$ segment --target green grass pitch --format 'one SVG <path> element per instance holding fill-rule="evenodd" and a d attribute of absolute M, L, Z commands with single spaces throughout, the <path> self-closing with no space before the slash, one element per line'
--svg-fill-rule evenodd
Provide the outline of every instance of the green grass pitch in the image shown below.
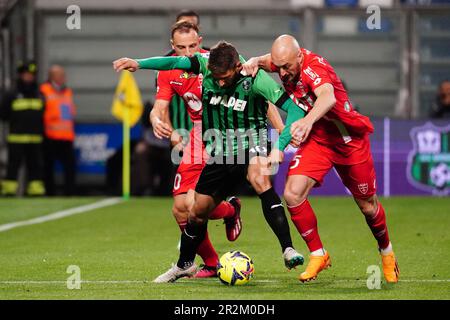
<path fill-rule="evenodd" d="M 179 230 L 170 212 L 171 198 L 157 198 L 135 199 L 112 206 L 56 220 L 0 232 L 0 299 L 238 299 L 242 300 L 269 299 L 450 299 L 450 198 L 427 198 L 413 197 L 382 199 L 387 214 L 389 230 L 401 271 L 401 281 L 393 286 L 382 282 L 381 289 L 369 290 L 366 285 L 369 265 L 381 265 L 375 242 L 362 216 L 351 198 L 327 198 L 311 197 L 311 203 L 318 216 L 319 228 L 325 247 L 330 253 L 333 266 L 320 274 L 316 281 L 303 284 L 296 279 L 305 266 L 289 272 L 285 269 L 278 244 L 263 217 L 258 198 L 243 198 L 242 203 L 243 232 L 236 242 L 230 243 L 226 239 L 223 221 L 209 221 L 210 237 L 220 255 L 230 250 L 241 250 L 251 256 L 255 265 L 255 276 L 246 286 L 228 287 L 220 283 L 218 279 L 206 279 L 200 280 L 182 279 L 173 284 L 153 284 L 151 280 L 168 269 L 178 256 Z M 54 199 L 0 199 L 0 224 L 33 218 L 99 200 L 91 198 Z M 79 265 L 82 280 L 81 289 L 68 290 L 66 281 L 70 275 L 66 272 L 69 265 Z M 306 247 L 292 223 L 291 232 L 296 248 L 307 257 Z"/>

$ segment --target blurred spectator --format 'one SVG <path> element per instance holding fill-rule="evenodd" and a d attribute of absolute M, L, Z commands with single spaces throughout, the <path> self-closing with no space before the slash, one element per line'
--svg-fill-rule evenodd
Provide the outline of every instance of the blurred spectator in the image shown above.
<path fill-rule="evenodd" d="M 26 190 L 26 194 L 34 196 L 42 195 L 46 192 L 42 181 L 43 175 L 42 150 L 43 134 L 43 123 L 44 101 L 39 92 L 36 77 L 36 65 L 32 63 L 22 65 L 18 69 L 18 79 L 16 88 L 5 95 L 0 104 L 0 118 L 9 123 L 9 133 L 7 137 L 8 149 L 8 158 L 6 179 L 1 182 L 1 191 L 3 195 L 10 196 L 16 195 L 18 190 L 18 172 L 24 160 L 28 177 L 28 184 Z"/>
<path fill-rule="evenodd" d="M 163 140 L 156 138 L 149 120 L 149 117 L 153 104 L 150 100 L 145 105 L 141 123 L 143 128 L 142 139 L 137 143 L 132 155 L 131 186 L 134 194 L 139 195 L 171 195 L 174 172 L 170 156 L 170 143 L 168 139 Z"/>
<path fill-rule="evenodd" d="M 183 10 L 179 12 L 176 17 L 176 22 L 183 20 L 187 21 L 199 27 L 200 27 L 200 18 L 198 14 L 195 11 L 191 10 Z"/>
<path fill-rule="evenodd" d="M 450 118 L 450 80 L 445 80 L 440 84 L 436 99 L 436 102 L 432 105 L 430 113 L 430 118 Z"/>
<path fill-rule="evenodd" d="M 161 140 L 155 137 L 149 119 L 149 115 L 153 106 L 153 102 L 147 101 L 144 105 L 144 112 L 141 118 L 142 132 L 142 137 L 138 140 L 132 140 L 130 145 L 131 153 L 130 186 L 132 195 L 137 196 L 153 195 L 162 196 L 171 194 L 175 172 L 174 166 L 172 164 L 170 154 L 170 143 L 167 139 Z M 120 147 L 112 156 L 108 158 L 106 165 L 106 186 L 109 194 L 114 195 L 120 195 L 122 192 L 122 175 L 123 151 Z"/>
<path fill-rule="evenodd" d="M 44 127 L 45 134 L 44 149 L 45 171 L 45 184 L 48 195 L 55 195 L 54 170 L 55 161 L 59 160 L 63 167 L 64 175 L 64 194 L 67 196 L 73 195 L 75 186 L 75 177 L 76 163 L 73 143 L 75 138 L 74 127 L 74 118 L 76 111 L 75 105 L 73 101 L 73 94 L 71 89 L 66 86 L 66 79 L 65 70 L 60 65 L 52 65 L 49 70 L 48 81 L 42 84 L 40 89 L 45 98 Z"/>

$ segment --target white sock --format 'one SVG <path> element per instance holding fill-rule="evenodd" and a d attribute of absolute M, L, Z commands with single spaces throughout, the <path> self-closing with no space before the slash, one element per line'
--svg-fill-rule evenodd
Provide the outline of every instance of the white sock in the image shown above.
<path fill-rule="evenodd" d="M 393 251 L 391 242 L 389 242 L 389 244 L 385 249 L 381 249 L 379 250 L 381 254 L 386 255 L 392 252 Z"/>
<path fill-rule="evenodd" d="M 309 254 L 312 256 L 324 256 L 326 251 L 322 248 L 319 249 L 314 251 Z"/>

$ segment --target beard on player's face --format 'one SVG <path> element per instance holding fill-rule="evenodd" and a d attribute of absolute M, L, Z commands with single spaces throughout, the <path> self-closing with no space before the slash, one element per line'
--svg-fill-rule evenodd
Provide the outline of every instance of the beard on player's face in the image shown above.
<path fill-rule="evenodd" d="M 234 68 L 226 71 L 214 73 L 212 73 L 213 77 L 221 88 L 227 88 L 231 86 L 236 83 L 237 79 L 242 68 L 243 67 L 239 65 Z"/>
<path fill-rule="evenodd" d="M 292 59 L 285 59 L 277 61 L 276 61 L 275 65 L 278 66 L 280 79 L 284 82 L 296 82 L 299 76 L 301 65 L 301 61 L 298 60 L 296 56 Z"/>
<path fill-rule="evenodd" d="M 289 69 L 284 71 L 281 76 L 281 80 L 284 82 L 293 82 L 297 80 L 298 78 L 299 73 L 297 69 L 298 68 L 291 68 Z"/>

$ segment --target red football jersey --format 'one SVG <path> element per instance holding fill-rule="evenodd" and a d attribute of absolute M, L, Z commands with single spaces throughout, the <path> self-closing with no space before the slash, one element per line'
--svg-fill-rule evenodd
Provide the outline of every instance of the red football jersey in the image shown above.
<path fill-rule="evenodd" d="M 366 160 L 369 150 L 368 135 L 374 131 L 373 126 L 368 117 L 362 115 L 354 110 L 341 81 L 330 64 L 322 57 L 304 48 L 300 49 L 304 56 L 304 59 L 299 76 L 296 82 L 287 81 L 283 81 L 283 85 L 286 90 L 292 99 L 307 112 L 313 108 L 316 97 L 314 90 L 327 82 L 333 86 L 336 100 L 336 105 L 322 118 L 314 124 L 311 134 L 311 138 L 321 144 L 328 146 L 337 152 L 335 161 L 338 163 L 361 162 Z M 278 68 L 272 64 L 272 71 L 279 72 Z M 349 158 L 357 150 L 356 154 Z"/>
<path fill-rule="evenodd" d="M 188 112 L 192 121 L 201 121 L 202 115 L 202 75 L 198 75 L 181 70 L 168 70 L 166 71 L 159 71 L 157 78 L 157 90 L 156 99 L 160 99 L 170 101 L 175 93 L 176 94 L 183 98 Z M 201 49 L 200 53 L 207 53 L 208 51 Z"/>
<path fill-rule="evenodd" d="M 193 123 L 190 135 L 189 143 L 184 148 L 182 162 L 189 165 L 203 165 L 207 158 L 202 139 L 202 127 L 201 123 L 202 117 L 202 74 L 198 75 L 181 70 L 169 70 L 165 71 L 159 71 L 157 79 L 157 89 L 156 100 L 160 99 L 170 101 L 175 93 L 183 98 L 187 110 Z M 200 53 L 208 53 L 208 51 L 201 49 Z"/>

